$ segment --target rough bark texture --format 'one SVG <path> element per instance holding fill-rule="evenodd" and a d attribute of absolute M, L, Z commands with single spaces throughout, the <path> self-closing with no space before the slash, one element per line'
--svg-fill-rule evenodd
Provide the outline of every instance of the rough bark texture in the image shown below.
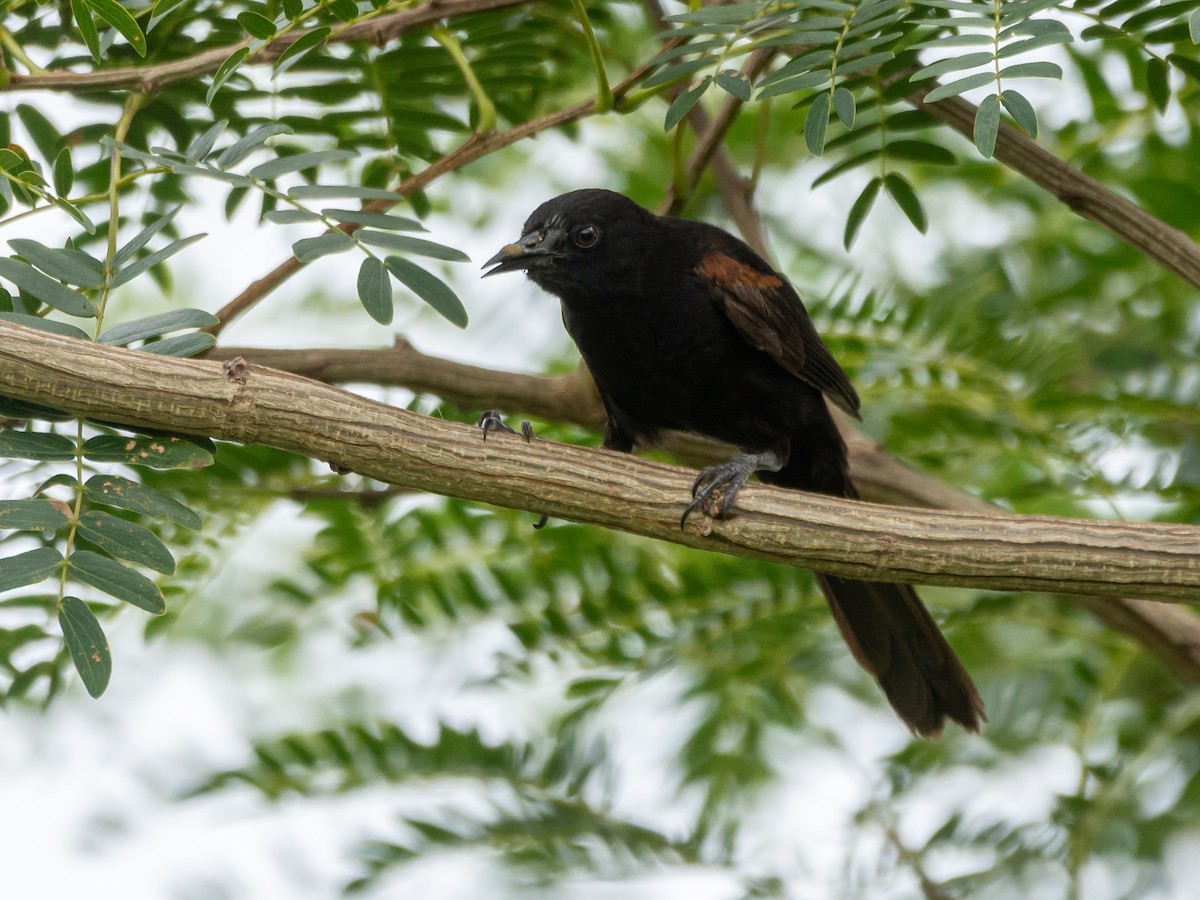
<path fill-rule="evenodd" d="M 437 395 L 468 411 L 494 407 L 599 429 L 604 421 L 603 409 L 585 369 L 566 376 L 544 376 L 498 371 L 427 356 L 400 337 L 394 347 L 378 349 L 267 350 L 254 348 L 219 348 L 210 354 L 223 360 L 239 355 L 258 363 L 336 383 L 358 382 L 401 387 Z M 1200 617 L 1192 610 L 1154 601 L 1076 596 L 1072 598 L 1107 625 L 1136 639 L 1183 681 L 1200 684 Z M 838 419 L 848 446 L 853 477 L 864 501 L 981 513 L 996 512 L 995 506 L 904 465 L 876 442 L 855 429 L 843 415 Z M 729 458 L 733 449 L 694 435 L 668 434 L 664 444 L 677 459 L 700 466 Z"/>
<path fill-rule="evenodd" d="M 752 485 L 739 496 L 738 515 L 726 522 L 701 521 L 684 533 L 677 524 L 693 478 L 691 472 L 626 455 L 498 435 L 485 443 L 477 429 L 400 410 L 291 374 L 251 365 L 244 382 L 230 379 L 219 362 L 174 359 L 87 343 L 0 322 L 0 394 L 106 419 L 270 446 L 307 455 L 392 484 L 609 527 L 682 544 L 859 578 L 1011 590 L 1037 590 L 1184 601 L 1200 598 L 1200 527 L 964 513 L 877 506 Z"/>

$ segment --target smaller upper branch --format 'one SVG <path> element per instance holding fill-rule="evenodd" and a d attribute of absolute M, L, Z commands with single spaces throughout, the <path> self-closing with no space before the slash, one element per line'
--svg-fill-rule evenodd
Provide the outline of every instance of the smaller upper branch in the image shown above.
<path fill-rule="evenodd" d="M 27 75 L 12 73 L 6 85 L 0 85 L 0 92 L 44 90 L 78 93 L 129 90 L 151 94 L 169 85 L 213 73 L 236 51 L 251 44 L 251 38 L 172 61 L 141 66 L 126 66 L 80 73 L 59 70 Z M 334 31 L 325 43 L 369 43 L 382 46 L 406 31 L 429 24 L 475 13 L 524 4 L 531 0 L 428 0 L 421 5 L 368 19 Z M 287 33 L 269 42 L 246 60 L 248 64 L 272 63 L 306 33 L 300 31 Z"/>
<path fill-rule="evenodd" d="M 995 157 L 1048 191 L 1056 198 L 1081 216 L 1096 223 L 1195 287 L 1200 288 L 1200 246 L 1181 231 L 1170 226 L 1040 146 L 1017 130 L 1002 122 L 994 151 Z M 925 95 L 938 85 L 935 80 L 925 81 L 908 99 L 936 119 L 972 139 L 977 106 L 960 96 L 929 103 L 924 102 Z"/>

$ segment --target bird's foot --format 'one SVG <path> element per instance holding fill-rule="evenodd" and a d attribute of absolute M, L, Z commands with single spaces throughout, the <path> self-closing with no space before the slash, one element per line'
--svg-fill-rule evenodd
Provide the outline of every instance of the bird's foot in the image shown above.
<path fill-rule="evenodd" d="M 679 525 L 683 529 L 689 516 L 699 509 L 711 518 L 720 519 L 727 517 L 739 492 L 752 474 L 761 471 L 778 472 L 786 462 L 786 454 L 777 450 L 769 450 L 761 453 L 735 456 L 727 463 L 705 467 L 694 482 L 692 491 L 693 499 L 684 512 Z"/>
<path fill-rule="evenodd" d="M 680 528 L 684 527 L 690 515 L 699 510 L 711 518 L 722 519 L 728 515 L 739 491 L 756 470 L 755 458 L 750 456 L 737 456 L 727 463 L 705 467 L 694 482 L 692 490 L 693 500 L 686 508 L 680 520 Z"/>
<path fill-rule="evenodd" d="M 533 428 L 529 420 L 522 420 L 520 432 L 505 424 L 500 411 L 495 409 L 488 409 L 481 414 L 476 425 L 481 428 L 483 433 L 483 438 L 486 442 L 489 432 L 496 431 L 515 435 L 519 434 L 523 435 L 527 443 L 531 441 L 534 435 Z"/>
<path fill-rule="evenodd" d="M 515 435 L 519 434 L 523 436 L 528 444 L 534 436 L 533 428 L 529 420 L 523 420 L 519 432 L 505 423 L 499 410 L 493 409 L 488 409 L 481 414 L 476 425 L 481 428 L 483 433 L 483 441 L 487 439 L 489 432 L 496 431 Z M 532 527 L 536 529 L 542 529 L 548 522 L 548 516 L 542 513 Z"/>

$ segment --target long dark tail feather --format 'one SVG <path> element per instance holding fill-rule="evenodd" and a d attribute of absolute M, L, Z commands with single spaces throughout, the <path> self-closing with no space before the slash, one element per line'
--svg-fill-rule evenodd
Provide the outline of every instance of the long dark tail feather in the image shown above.
<path fill-rule="evenodd" d="M 926 737 L 939 736 L 948 718 L 975 733 L 987 718 L 977 688 L 914 590 L 906 585 L 865 582 L 829 575 L 815 574 L 845 640 L 858 662 L 877 679 L 894 710 L 912 731 Z"/>
<path fill-rule="evenodd" d="M 912 586 L 863 581 L 816 573 L 816 577 L 845 640 L 858 662 L 877 679 L 897 714 L 914 733 L 932 737 L 940 734 L 948 718 L 975 733 L 986 720 L 983 703 L 970 677 Z M 790 462 L 781 471 L 761 473 L 764 482 L 854 499 L 858 496 L 847 470 L 845 447 L 831 418 L 810 422 L 810 434 L 793 442 Z"/>

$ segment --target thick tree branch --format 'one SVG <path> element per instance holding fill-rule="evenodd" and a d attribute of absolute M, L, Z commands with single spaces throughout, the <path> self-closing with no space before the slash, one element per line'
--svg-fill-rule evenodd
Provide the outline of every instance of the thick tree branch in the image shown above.
<path fill-rule="evenodd" d="M 164 63 L 103 69 L 90 72 L 53 71 L 43 74 L 10 74 L 7 84 L 0 85 L 0 92 L 44 90 L 81 93 L 127 90 L 151 94 L 167 86 L 213 73 L 236 51 L 252 43 L 248 37 L 243 41 Z M 368 43 L 383 45 L 409 30 L 436 22 L 481 12 L 524 4 L 531 0 L 429 0 L 420 6 L 374 17 L 334 31 L 324 43 Z M 247 59 L 246 64 L 270 63 L 308 32 L 295 30 L 273 40 Z"/>
<path fill-rule="evenodd" d="M 432 393 L 467 411 L 494 407 L 597 429 L 602 428 L 604 412 L 589 375 L 582 368 L 566 376 L 544 376 L 492 370 L 425 355 L 401 337 L 394 347 L 382 349 L 338 349 L 282 350 L 241 347 L 218 348 L 208 354 L 217 360 L 241 356 L 252 362 L 333 383 L 366 383 Z M 986 514 L 997 512 L 992 505 L 904 465 L 873 440 L 859 432 L 843 417 L 838 418 L 849 448 L 852 476 L 863 498 L 874 502 Z M 1200 617 L 1190 610 L 1145 600 L 1077 597 L 1073 598 L 1108 625 L 1137 639 L 1183 680 L 1200 684 Z M 662 444 L 677 458 L 697 466 L 729 458 L 732 449 L 694 435 L 667 433 Z"/>
<path fill-rule="evenodd" d="M 209 359 L 224 360 L 241 356 L 249 362 L 334 384 L 368 384 L 431 393 L 464 410 L 475 411 L 492 408 L 528 414 L 549 421 L 570 422 L 593 428 L 602 428 L 606 416 L 591 378 L 583 368 L 567 376 L 547 376 L 499 371 L 427 355 L 416 349 L 408 340 L 398 336 L 393 347 L 377 349 L 270 349 L 218 346 L 206 354 Z"/>
<path fill-rule="evenodd" d="M 738 515 L 725 522 L 699 521 L 685 533 L 678 521 L 694 473 L 622 454 L 498 435 L 484 443 L 477 429 L 389 407 L 309 379 L 252 366 L 245 381 L 231 380 L 218 362 L 174 359 L 83 342 L 0 322 L 0 394 L 104 419 L 271 446 L 313 457 L 398 486 L 512 508 L 526 509 L 686 545 L 855 577 L 1005 590 L 1039 590 L 1115 597 L 1127 592 L 1179 602 L 1200 599 L 1200 528 L 1180 525 L 1076 520 L 1036 516 L 984 515 L 879 506 L 753 485 L 739 495 Z"/>

